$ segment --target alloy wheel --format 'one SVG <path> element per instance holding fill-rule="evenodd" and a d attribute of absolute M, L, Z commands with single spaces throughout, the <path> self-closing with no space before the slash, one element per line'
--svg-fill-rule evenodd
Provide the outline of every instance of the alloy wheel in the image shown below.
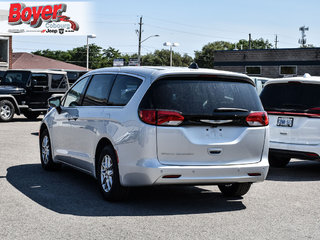
<path fill-rule="evenodd" d="M 49 139 L 47 135 L 46 134 L 43 138 L 41 147 L 41 151 L 42 159 L 44 163 L 44 164 L 48 164 L 50 155 L 50 152 Z"/>
<path fill-rule="evenodd" d="M 113 182 L 113 168 L 112 157 L 111 159 L 110 155 L 105 155 L 102 160 L 101 163 L 101 183 L 102 187 L 105 192 L 110 192 Z"/>
<path fill-rule="evenodd" d="M 11 110 L 10 106 L 5 104 L 6 105 L 2 105 L 0 109 L 0 114 L 3 119 L 9 119 L 12 114 L 12 110 Z"/>

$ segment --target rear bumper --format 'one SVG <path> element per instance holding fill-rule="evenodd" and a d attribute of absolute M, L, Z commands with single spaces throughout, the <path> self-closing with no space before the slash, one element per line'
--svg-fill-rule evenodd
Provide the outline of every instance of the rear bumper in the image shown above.
<path fill-rule="evenodd" d="M 269 152 L 270 156 L 271 154 L 277 156 L 293 158 L 308 160 L 320 160 L 319 155 L 316 153 L 312 152 L 298 151 L 289 150 L 275 149 L 271 149 L 270 147 Z"/>
<path fill-rule="evenodd" d="M 319 160 L 320 152 L 320 145 L 316 144 L 299 144 L 287 143 L 272 141 L 270 141 L 270 146 L 269 150 L 270 154 L 276 155 L 279 156 L 283 156 L 293 158 L 303 159 L 310 160 Z"/>
<path fill-rule="evenodd" d="M 143 160 L 139 162 L 139 166 L 135 166 L 134 172 L 131 166 L 126 172 L 126 167 L 121 167 L 120 176 L 121 184 L 125 186 L 161 185 L 162 184 L 191 184 L 195 185 L 208 184 L 231 183 L 240 182 L 259 182 L 264 181 L 267 175 L 269 167 L 267 161 L 251 164 L 221 166 L 173 166 L 161 165 L 158 160 L 154 159 L 154 160 L 149 159 L 147 160 Z M 169 176 L 171 178 L 165 178 Z"/>

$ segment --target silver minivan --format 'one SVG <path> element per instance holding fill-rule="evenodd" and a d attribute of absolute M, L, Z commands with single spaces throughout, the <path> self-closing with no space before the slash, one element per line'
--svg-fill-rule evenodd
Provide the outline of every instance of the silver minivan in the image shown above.
<path fill-rule="evenodd" d="M 268 118 L 257 95 L 253 81 L 243 74 L 203 69 L 153 67 L 122 67 L 98 69 L 82 76 L 62 98 L 51 98 L 48 103 L 54 108 L 43 118 L 40 130 L 40 146 L 41 162 L 44 169 L 49 170 L 57 168 L 61 163 L 74 167 L 97 178 L 99 188 L 106 200 L 120 200 L 127 194 L 128 187 L 167 184 L 216 184 L 225 196 L 240 196 L 247 193 L 252 183 L 263 181 L 266 177 L 268 170 Z"/>

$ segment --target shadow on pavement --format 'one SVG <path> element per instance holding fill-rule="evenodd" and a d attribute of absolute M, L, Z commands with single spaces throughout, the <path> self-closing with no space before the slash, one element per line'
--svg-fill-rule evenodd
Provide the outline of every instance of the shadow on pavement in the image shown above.
<path fill-rule="evenodd" d="M 141 216 L 164 215 L 194 214 L 220 212 L 237 211 L 242 210 L 246 208 L 241 199 L 229 199 L 225 198 L 218 192 L 208 191 L 202 188 L 187 186 L 166 186 L 137 188 L 133 188 L 129 198 L 126 202 L 110 203 L 103 200 L 96 186 L 95 179 L 87 175 L 67 167 L 63 167 L 61 170 L 53 172 L 47 172 L 42 169 L 40 164 L 30 164 L 26 165 L 20 165 L 11 167 L 7 169 L 7 181 L 25 195 L 42 206 L 58 213 L 85 216 Z"/>
<path fill-rule="evenodd" d="M 284 168 L 274 168 L 270 167 L 269 174 L 268 172 L 267 180 L 278 181 L 319 181 L 320 179 L 320 162 L 313 161 L 309 161 L 295 160 L 294 161 L 290 161 L 290 163 Z"/>

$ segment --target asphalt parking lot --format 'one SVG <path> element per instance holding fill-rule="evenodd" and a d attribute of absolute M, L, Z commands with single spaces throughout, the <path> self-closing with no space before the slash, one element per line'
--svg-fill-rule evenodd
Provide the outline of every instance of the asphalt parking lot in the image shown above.
<path fill-rule="evenodd" d="M 21 117 L 10 123 L 0 123 L 0 239 L 147 239 L 319 239 L 320 233 L 320 162 L 293 161 L 284 169 L 270 169 L 267 180 L 262 183 L 254 184 L 248 194 L 239 199 L 223 198 L 216 186 L 171 186 L 142 188 L 134 189 L 128 201 L 121 203 L 110 203 L 103 200 L 95 185 L 95 180 L 91 177 L 67 167 L 55 172 L 46 172 L 41 168 L 38 147 L 38 129 L 41 121 L 29 121 Z"/>

